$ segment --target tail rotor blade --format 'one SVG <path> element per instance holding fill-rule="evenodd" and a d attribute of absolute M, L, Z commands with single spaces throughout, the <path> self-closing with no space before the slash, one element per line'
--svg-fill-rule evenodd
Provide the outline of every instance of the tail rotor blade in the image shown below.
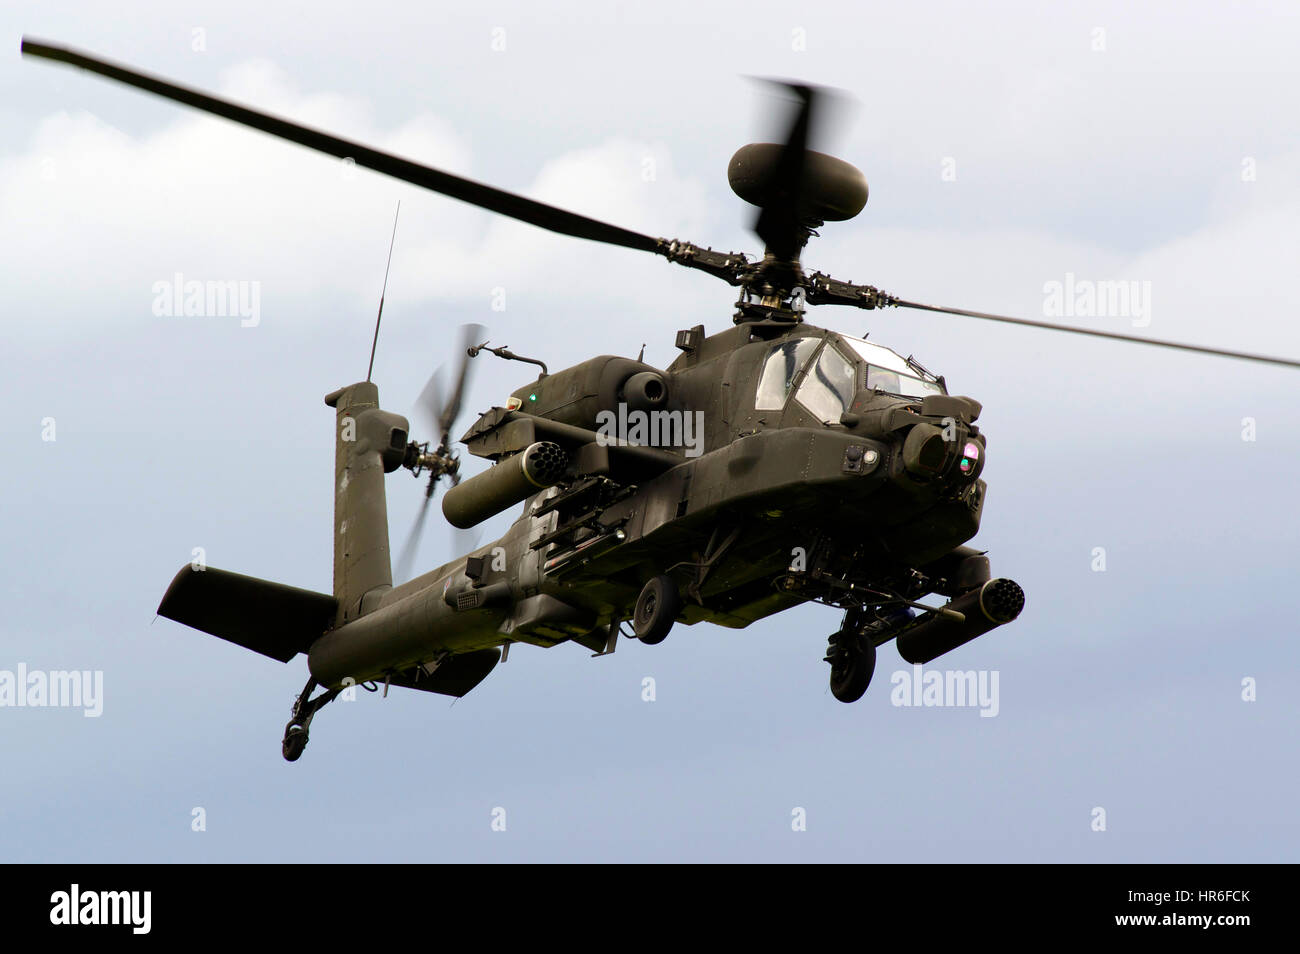
<path fill-rule="evenodd" d="M 443 368 L 438 368 L 429 378 L 416 400 L 414 408 L 420 415 L 422 425 L 432 432 L 439 430 L 440 422 L 444 415 L 444 405 Z"/>
<path fill-rule="evenodd" d="M 450 542 L 453 556 L 460 556 L 472 553 L 479 546 L 483 533 L 481 526 L 468 529 L 461 529 L 453 527 Z"/>
<path fill-rule="evenodd" d="M 461 328 L 461 346 L 459 350 L 459 367 L 454 388 L 448 397 L 438 421 L 439 429 L 445 445 L 448 436 L 459 416 L 467 386 L 471 359 L 468 352 L 469 348 L 484 341 L 487 333 L 483 325 L 467 324 Z"/>
<path fill-rule="evenodd" d="M 415 560 L 432 496 L 432 493 L 425 495 L 415 521 L 408 535 L 397 564 L 396 577 L 400 582 L 405 582 L 411 578 Z"/>
<path fill-rule="evenodd" d="M 424 499 L 404 545 L 397 566 L 395 580 L 405 582 L 412 578 L 415 562 L 426 521 L 432 494 L 428 494 Z M 453 557 L 466 555 L 473 552 L 479 545 L 483 534 L 482 527 L 463 529 L 452 527 L 449 541 Z"/>
<path fill-rule="evenodd" d="M 449 445 L 449 435 L 458 418 L 468 385 L 470 361 L 469 348 L 484 341 L 487 331 L 481 324 L 467 324 L 461 327 L 458 369 L 450 392 L 445 386 L 446 368 L 441 366 L 432 374 L 416 401 L 416 407 L 424 418 L 423 424 L 439 435 L 444 451 Z"/>

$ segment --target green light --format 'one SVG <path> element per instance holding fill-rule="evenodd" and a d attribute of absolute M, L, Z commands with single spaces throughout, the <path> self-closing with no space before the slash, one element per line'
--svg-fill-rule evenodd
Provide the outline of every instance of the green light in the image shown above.
<path fill-rule="evenodd" d="M 529 400 L 534 402 L 538 399 L 536 393 L 531 393 L 529 396 Z"/>

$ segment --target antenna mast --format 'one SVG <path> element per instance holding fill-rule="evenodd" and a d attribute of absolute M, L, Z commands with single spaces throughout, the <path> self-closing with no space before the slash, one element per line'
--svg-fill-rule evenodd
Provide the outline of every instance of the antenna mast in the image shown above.
<path fill-rule="evenodd" d="M 395 233 L 400 212 L 400 200 L 398 200 L 390 243 L 380 301 L 377 316 L 375 329 L 366 381 L 369 383 L 371 379 L 383 307 L 387 281 L 391 264 L 391 258 L 395 241 Z"/>

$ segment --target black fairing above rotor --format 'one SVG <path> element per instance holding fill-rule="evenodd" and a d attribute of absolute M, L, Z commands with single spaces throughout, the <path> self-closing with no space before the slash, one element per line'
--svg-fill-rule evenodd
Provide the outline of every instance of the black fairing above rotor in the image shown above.
<path fill-rule="evenodd" d="M 784 298 L 805 281 L 798 260 L 807 239 L 826 221 L 841 221 L 859 214 L 867 200 L 867 184 L 861 172 L 849 163 L 808 148 L 813 135 L 822 94 L 817 88 L 802 84 L 780 83 L 781 87 L 793 93 L 799 103 L 783 143 L 757 143 L 744 146 L 733 155 L 728 167 L 728 180 L 735 194 L 760 209 L 753 228 L 765 246 L 765 256 L 753 282 L 759 292 Z"/>

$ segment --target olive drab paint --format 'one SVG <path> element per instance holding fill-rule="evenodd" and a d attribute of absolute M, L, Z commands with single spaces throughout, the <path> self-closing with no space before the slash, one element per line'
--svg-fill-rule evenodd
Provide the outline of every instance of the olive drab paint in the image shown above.
<path fill-rule="evenodd" d="M 405 418 L 378 409 L 378 386 L 364 381 L 329 394 L 324 402 L 336 410 L 333 594 L 338 601 L 337 626 L 363 615 L 363 600 L 376 598 L 392 586 L 384 475 L 401 465 L 410 428 Z"/>
<path fill-rule="evenodd" d="M 992 577 L 987 555 L 965 545 L 978 531 L 988 486 L 980 476 L 988 454 L 979 401 L 950 393 L 945 378 L 879 344 L 804 323 L 807 305 L 908 308 L 1299 368 L 1299 361 L 914 302 L 805 268 L 801 255 L 825 223 L 851 220 L 868 202 L 867 180 L 856 166 L 813 150 L 822 96 L 811 85 L 781 84 L 795 102 L 783 141 L 742 146 L 727 167 L 732 191 L 758 209 L 753 226 L 764 252 L 757 258 L 628 230 L 453 175 L 60 46 L 23 37 L 23 54 L 63 62 L 343 160 L 511 218 L 567 236 L 661 256 L 739 289 L 731 327 L 708 336 L 702 323 L 676 332 L 677 359 L 665 368 L 605 354 L 551 374 L 543 361 L 487 345 L 485 330 L 466 325 L 459 348 L 460 380 L 424 442 L 413 440 L 405 417 L 383 410 L 369 376 L 326 397 L 335 414 L 333 585 L 328 595 L 189 563 L 176 575 L 158 613 L 283 662 L 306 653 L 311 677 L 297 701 L 281 747 L 287 760 L 300 757 L 314 713 L 345 690 L 407 688 L 462 697 L 484 679 L 517 641 L 547 647 L 571 642 L 598 656 L 614 652 L 625 623 L 643 643 L 659 643 L 676 622 L 741 627 L 812 600 L 845 610 L 826 650 L 832 694 L 843 703 L 859 699 L 873 676 L 877 647 L 895 639 L 904 657 L 922 664 L 1017 618 L 1025 595 L 1013 581 Z M 502 537 L 408 581 L 393 585 L 384 477 L 400 468 L 427 478 L 425 505 L 444 479 L 443 512 L 456 527 L 472 527 L 514 506 L 523 509 Z M 492 467 L 462 482 L 452 434 L 470 359 L 482 352 L 539 366 L 541 374 L 480 416 L 459 441 Z M 496 288 L 492 308 L 505 309 L 505 288 Z M 948 599 L 942 607 L 919 602 L 930 594 Z M 504 30 L 493 36 L 493 49 L 505 49 Z"/>

